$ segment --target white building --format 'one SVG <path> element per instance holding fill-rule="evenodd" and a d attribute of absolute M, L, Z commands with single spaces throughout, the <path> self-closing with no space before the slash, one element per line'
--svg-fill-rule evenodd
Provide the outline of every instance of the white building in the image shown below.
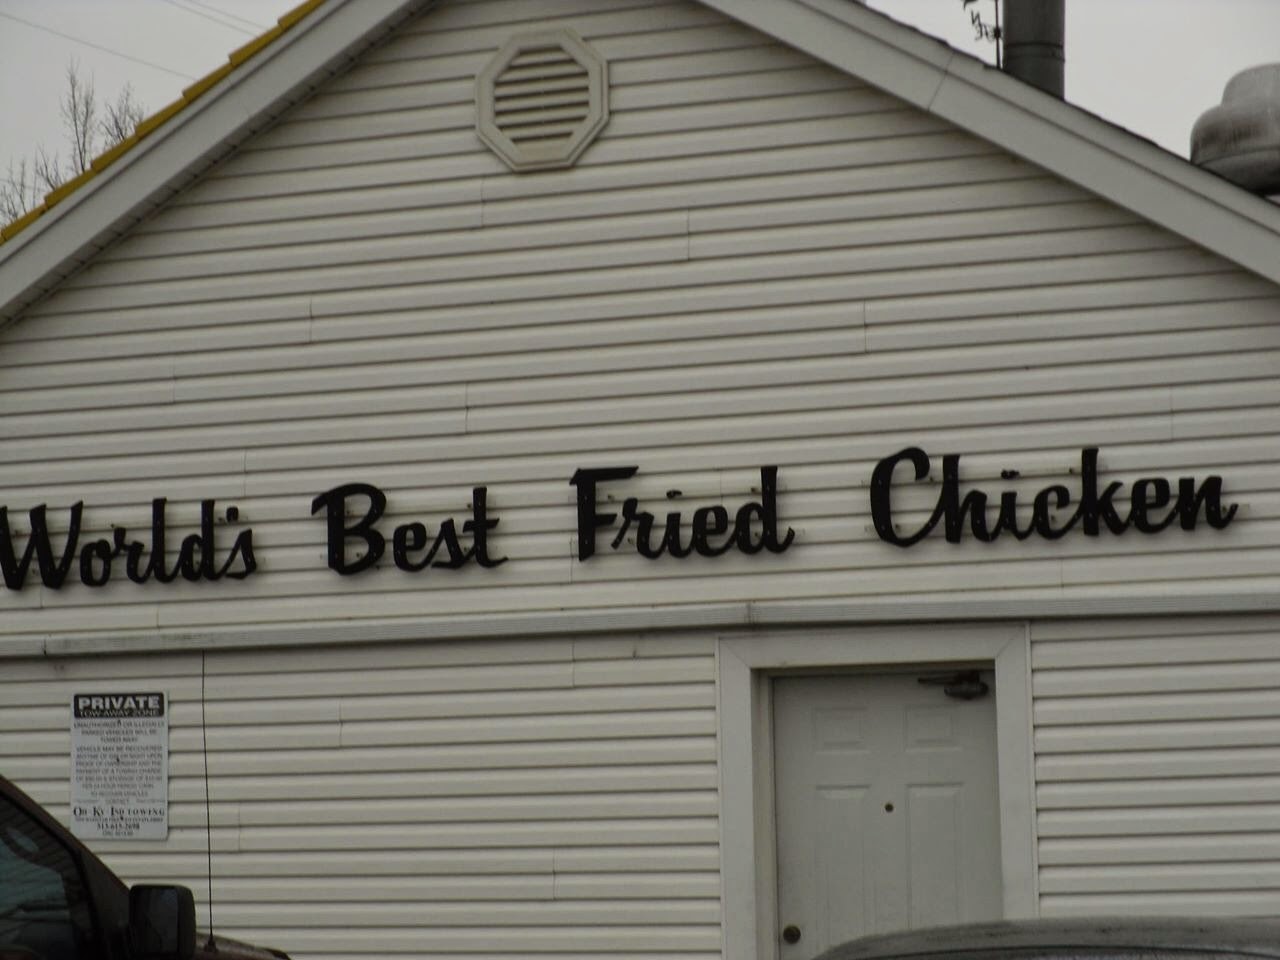
<path fill-rule="evenodd" d="M 857 4 L 836 0 L 325 0 L 305 5 L 0 244 L 0 559 L 0 756 L 5 774 L 68 818 L 71 694 L 162 690 L 171 698 L 168 838 L 92 844 L 124 876 L 186 882 L 206 901 L 205 758 L 217 929 L 305 956 L 801 958 L 862 931 L 966 918 L 1107 913 L 1274 913 L 1280 901 L 1280 208 Z"/>

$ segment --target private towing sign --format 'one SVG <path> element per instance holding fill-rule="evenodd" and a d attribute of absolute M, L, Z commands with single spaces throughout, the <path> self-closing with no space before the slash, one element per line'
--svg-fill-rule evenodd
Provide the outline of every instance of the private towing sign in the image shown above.
<path fill-rule="evenodd" d="M 999 538 L 1056 540 L 1073 533 L 1090 537 L 1136 533 L 1155 535 L 1167 530 L 1225 529 L 1236 516 L 1238 505 L 1224 503 L 1222 477 L 1137 478 L 1127 491 L 1119 480 L 1104 484 L 1098 473 L 1098 448 L 1083 448 L 1073 486 L 1054 482 L 1030 496 L 1014 489 L 988 490 L 961 481 L 960 454 L 942 456 L 940 482 L 932 477 L 933 461 L 922 448 L 908 447 L 879 461 L 870 477 L 870 511 L 877 536 L 886 543 L 906 549 L 938 531 L 948 543 L 991 542 Z M 215 500 L 202 500 L 198 528 L 177 535 L 171 531 L 166 498 L 152 500 L 150 528 L 138 533 L 113 525 L 110 536 L 82 536 L 83 501 L 66 508 L 66 535 L 55 536 L 50 529 L 47 504 L 29 509 L 25 539 L 11 527 L 7 507 L 0 505 L 0 568 L 6 589 L 17 592 L 37 579 L 46 588 L 58 590 L 74 579 L 91 589 L 121 578 L 137 585 L 247 579 L 258 570 L 252 527 L 239 525 L 239 508 L 227 505 L 220 518 Z M 586 562 L 605 545 L 614 552 L 629 547 L 645 559 L 715 558 L 729 553 L 780 554 L 793 547 L 797 537 L 779 512 L 777 466 L 761 467 L 756 497 L 735 505 L 705 504 L 688 509 L 679 490 L 667 492 L 667 510 L 654 514 L 624 487 L 638 472 L 636 465 L 579 468 L 568 481 L 576 489 L 577 561 Z M 387 564 L 414 574 L 429 569 L 494 568 L 509 561 L 500 551 L 500 518 L 490 509 L 487 486 L 473 487 L 469 515 L 428 524 L 415 520 L 392 525 L 386 521 L 387 496 L 378 486 L 350 482 L 314 496 L 310 512 L 325 523 L 327 567 L 340 576 L 352 576 Z M 915 486 L 937 492 L 928 518 L 904 520 L 895 509 L 895 497 Z M 1001 479 L 1014 480 L 1019 472 L 1006 469 Z"/>
<path fill-rule="evenodd" d="M 71 697 L 71 830 L 76 836 L 87 839 L 121 839 L 164 840 L 168 830 L 168 717 L 164 692 L 119 693 L 77 692 Z"/>

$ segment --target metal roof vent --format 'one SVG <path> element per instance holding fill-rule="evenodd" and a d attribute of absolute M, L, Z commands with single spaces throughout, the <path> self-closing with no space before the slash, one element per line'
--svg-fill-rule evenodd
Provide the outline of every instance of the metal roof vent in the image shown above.
<path fill-rule="evenodd" d="M 477 128 L 480 138 L 514 170 L 523 171 L 571 167 L 608 121 L 607 65 L 603 58 L 570 29 L 556 29 L 518 35 L 509 39 L 477 77 Z"/>
<path fill-rule="evenodd" d="M 1221 104 L 1206 111 L 1195 123 L 1191 136 L 1191 161 L 1255 193 L 1270 195 L 1280 192 L 1280 63 L 1259 66 L 1240 72 L 1227 83 Z"/>

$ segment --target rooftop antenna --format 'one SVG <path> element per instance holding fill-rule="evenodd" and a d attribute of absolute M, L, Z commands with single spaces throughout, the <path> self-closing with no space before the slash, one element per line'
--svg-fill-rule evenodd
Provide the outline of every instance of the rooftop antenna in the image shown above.
<path fill-rule="evenodd" d="M 975 31 L 975 39 L 995 43 L 996 65 L 998 69 L 1003 69 L 1002 54 L 1002 32 L 1000 16 L 1000 6 L 1001 0 L 991 0 L 993 14 L 991 19 L 986 18 L 980 9 L 969 9 L 970 21 Z M 968 9 L 978 3 L 980 0 L 961 0 L 963 9 Z"/>

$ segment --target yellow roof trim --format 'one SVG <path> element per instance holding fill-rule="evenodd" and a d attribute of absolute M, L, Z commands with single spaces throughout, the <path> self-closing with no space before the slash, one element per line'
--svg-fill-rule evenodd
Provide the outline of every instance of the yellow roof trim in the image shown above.
<path fill-rule="evenodd" d="M 0 244 L 11 239 L 49 210 L 114 163 L 142 140 L 210 90 L 242 64 L 272 43 L 322 4 L 326 0 L 307 0 L 278 18 L 277 24 L 258 37 L 231 53 L 227 62 L 184 89 L 180 98 L 138 123 L 132 135 L 96 157 L 85 171 L 47 194 L 41 203 L 0 230 Z"/>
<path fill-rule="evenodd" d="M 187 106 L 188 101 L 181 97 L 152 115 L 139 122 L 135 128 L 135 135 L 140 141 Z"/>
<path fill-rule="evenodd" d="M 237 66 L 251 57 L 285 32 L 278 24 L 265 33 L 232 52 L 228 57 L 229 63 L 233 66 Z"/>
<path fill-rule="evenodd" d="M 121 155 L 137 143 L 139 137 L 135 133 L 98 156 L 91 162 L 90 167 L 94 172 L 99 172 L 107 167 Z"/>
<path fill-rule="evenodd" d="M 182 98 L 189 102 L 197 98 L 225 77 L 231 73 L 234 68 L 232 64 L 226 63 L 182 90 Z"/>
<path fill-rule="evenodd" d="M 96 172 L 90 168 L 46 194 L 44 204 L 45 209 L 52 208 L 94 176 Z"/>
<path fill-rule="evenodd" d="M 42 203 L 11 223 L 0 231 L 0 242 L 8 239 L 19 232 L 45 212 L 46 206 Z"/>
<path fill-rule="evenodd" d="M 284 30 L 288 29 L 304 17 L 324 0 L 308 0 L 279 17 L 277 21 L 278 26 Z"/>

